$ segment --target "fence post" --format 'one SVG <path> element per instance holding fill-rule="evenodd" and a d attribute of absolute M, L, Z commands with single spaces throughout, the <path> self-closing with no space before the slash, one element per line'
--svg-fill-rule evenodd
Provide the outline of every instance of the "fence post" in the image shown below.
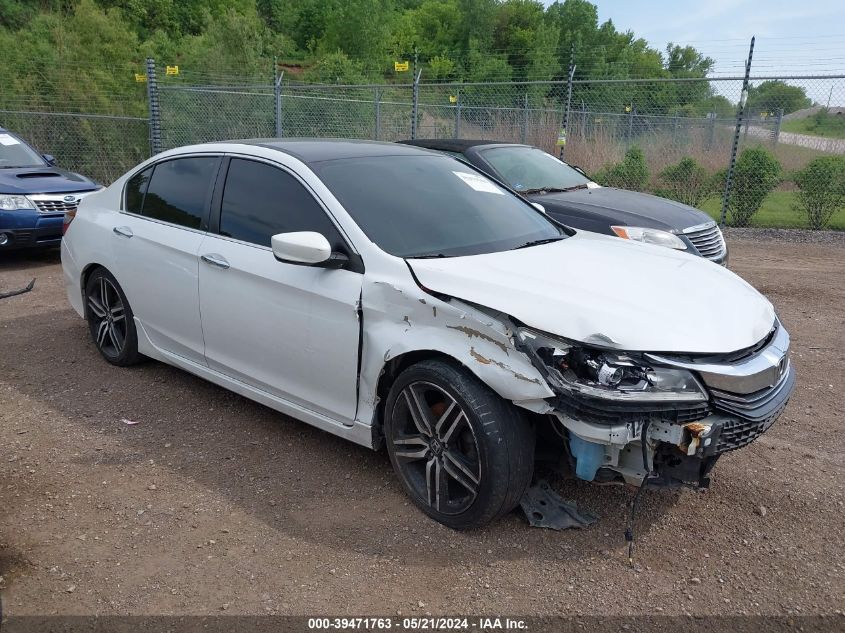
<path fill-rule="evenodd" d="M 779 141 L 779 136 L 781 129 L 784 113 L 783 108 L 778 108 L 775 128 L 773 132 L 773 145 L 776 147 Z"/>
<path fill-rule="evenodd" d="M 422 70 L 419 70 L 414 80 L 412 90 L 412 106 L 411 137 L 412 140 L 417 138 L 417 127 L 419 92 L 419 82 Z"/>
<path fill-rule="evenodd" d="M 456 139 L 460 138 L 461 109 L 461 96 L 460 89 L 457 89 L 456 94 L 455 124 L 454 127 L 454 138 Z"/>
<path fill-rule="evenodd" d="M 529 122 L 529 96 L 527 92 L 525 92 L 523 100 L 523 116 L 521 136 L 521 141 L 523 144 L 527 143 L 528 130 Z"/>
<path fill-rule="evenodd" d="M 629 148 L 632 142 L 633 132 L 633 124 L 635 109 L 633 103 L 631 103 L 628 121 L 628 127 L 626 141 L 626 148 Z"/>
<path fill-rule="evenodd" d="M 729 164 L 725 184 L 725 188 L 723 196 L 720 219 L 720 225 L 724 228 L 726 221 L 728 200 L 731 189 L 734 169 L 735 169 L 737 150 L 741 131 L 748 92 L 750 72 L 755 39 L 752 35 L 748 57 L 746 63 L 742 90 L 737 111 L 734 136 L 733 139 Z"/>
<path fill-rule="evenodd" d="M 574 63 L 574 44 L 571 49 L 570 62 L 567 83 L 567 96 L 563 119 L 563 128 L 564 136 L 563 143 L 560 147 L 559 154 L 559 159 L 564 160 L 566 143 L 569 141 L 569 122 L 574 74 L 576 67 Z M 584 125 L 582 116 L 582 127 Z"/>
<path fill-rule="evenodd" d="M 284 72 L 279 73 L 277 74 L 277 67 L 274 63 L 274 129 L 276 138 L 280 138 L 283 136 L 282 113 L 282 83 Z"/>
<path fill-rule="evenodd" d="M 374 88 L 374 100 L 375 122 L 374 139 L 379 141 L 380 137 L 381 122 L 380 99 L 381 96 L 379 88 Z"/>
<path fill-rule="evenodd" d="M 585 103 L 582 98 L 581 107 L 581 139 L 582 141 L 586 140 L 587 136 L 587 109 Z"/>
<path fill-rule="evenodd" d="M 152 155 L 159 154 L 162 150 L 161 127 L 161 115 L 157 82 L 156 77 L 156 67 L 154 58 L 146 58 L 147 89 L 149 120 L 150 149 Z"/>
<path fill-rule="evenodd" d="M 706 115 L 709 121 L 708 128 L 707 145 L 707 149 L 711 149 L 714 143 L 715 137 L 716 122 L 718 114 L 714 112 L 711 112 Z"/>

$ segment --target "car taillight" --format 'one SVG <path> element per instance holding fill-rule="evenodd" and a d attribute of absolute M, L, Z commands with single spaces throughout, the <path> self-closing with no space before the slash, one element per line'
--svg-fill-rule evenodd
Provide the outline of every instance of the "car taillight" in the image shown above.
<path fill-rule="evenodd" d="M 62 231 L 62 235 L 66 234 L 67 230 L 68 230 L 69 226 L 75 217 L 77 212 L 76 209 L 66 211 L 64 215 Z"/>

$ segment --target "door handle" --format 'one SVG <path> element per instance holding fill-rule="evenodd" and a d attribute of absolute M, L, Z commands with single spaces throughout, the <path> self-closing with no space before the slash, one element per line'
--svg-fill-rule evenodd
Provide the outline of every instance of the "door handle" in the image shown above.
<path fill-rule="evenodd" d="M 123 226 L 117 226 L 113 228 L 113 232 L 118 235 L 124 237 L 129 238 L 133 237 L 133 231 L 129 227 Z"/>
<path fill-rule="evenodd" d="M 205 254 L 201 256 L 201 260 L 209 264 L 222 269 L 228 269 L 230 266 L 229 262 L 222 256 L 217 254 Z"/>

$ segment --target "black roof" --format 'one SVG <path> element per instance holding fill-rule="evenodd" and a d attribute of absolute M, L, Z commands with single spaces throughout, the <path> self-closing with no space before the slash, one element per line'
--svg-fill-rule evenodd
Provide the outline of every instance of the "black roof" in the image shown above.
<path fill-rule="evenodd" d="M 472 147 L 483 145 L 517 145 L 519 144 L 506 141 L 501 141 L 470 139 L 417 139 L 398 141 L 402 144 L 440 151 L 448 151 L 461 153 Z"/>
<path fill-rule="evenodd" d="M 229 141 L 229 142 L 260 146 L 284 152 L 298 159 L 307 164 L 327 160 L 379 156 L 428 155 L 432 153 L 425 150 L 387 142 L 345 139 L 330 139 L 302 138 L 280 139 L 270 138 L 266 139 L 249 139 Z"/>

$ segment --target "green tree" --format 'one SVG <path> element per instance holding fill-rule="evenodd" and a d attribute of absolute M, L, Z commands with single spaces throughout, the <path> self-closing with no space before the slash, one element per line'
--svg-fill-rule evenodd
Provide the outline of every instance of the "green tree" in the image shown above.
<path fill-rule="evenodd" d="M 457 69 L 457 65 L 453 60 L 448 57 L 440 55 L 436 55 L 428 61 L 426 68 L 426 76 L 428 81 L 454 80 Z"/>
<path fill-rule="evenodd" d="M 822 156 L 813 160 L 795 174 L 794 180 L 799 189 L 797 196 L 798 201 L 796 207 L 806 216 L 811 229 L 819 230 L 826 228 L 833 214 L 839 210 L 845 209 L 845 158 L 838 156 Z"/>
<path fill-rule="evenodd" d="M 780 109 L 786 114 L 811 106 L 812 102 L 807 96 L 804 88 L 790 85 L 780 80 L 769 80 L 761 82 L 759 86 L 749 86 L 746 110 L 752 117 L 764 112 L 774 114 Z"/>
<path fill-rule="evenodd" d="M 393 0 L 345 0 L 327 16 L 324 33 L 318 43 L 318 49 L 323 54 L 341 51 L 345 53 L 351 58 L 361 61 L 366 69 L 371 71 L 383 67 L 390 43 L 390 33 L 395 15 L 395 5 Z"/>
<path fill-rule="evenodd" d="M 323 83 L 353 84 L 366 82 L 363 65 L 359 61 L 351 59 L 347 54 L 341 51 L 322 55 L 317 63 L 306 73 L 306 80 Z"/>

